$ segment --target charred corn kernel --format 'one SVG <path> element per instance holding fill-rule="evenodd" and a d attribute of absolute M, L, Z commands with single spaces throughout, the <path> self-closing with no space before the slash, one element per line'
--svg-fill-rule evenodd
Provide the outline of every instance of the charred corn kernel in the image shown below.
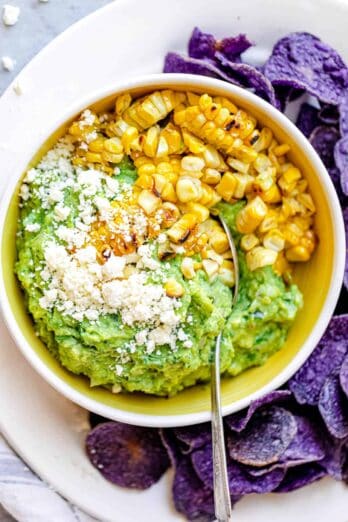
<path fill-rule="evenodd" d="M 278 187 L 275 183 L 271 183 L 273 184 L 268 189 L 263 192 L 262 191 L 261 198 L 267 203 L 279 203 L 281 200 L 281 194 Z"/>
<path fill-rule="evenodd" d="M 156 167 L 152 164 L 145 163 L 139 167 L 138 170 L 138 174 L 139 176 L 146 175 L 152 175 L 156 173 L 157 171 Z"/>
<path fill-rule="evenodd" d="M 219 171 L 215 169 L 211 168 L 206 168 L 205 170 L 204 168 L 204 173 L 201 179 L 202 181 L 203 182 L 209 185 L 217 185 L 221 180 L 221 175 Z"/>
<path fill-rule="evenodd" d="M 222 107 L 221 104 L 218 104 L 218 106 L 220 105 L 221 107 L 217 112 L 216 116 L 214 117 L 214 121 L 218 127 L 222 126 L 221 127 L 227 123 L 231 116 L 231 114 L 227 107 Z"/>
<path fill-rule="evenodd" d="M 148 129 L 146 133 L 143 137 L 144 138 L 141 145 L 144 152 L 147 156 L 151 157 L 155 157 L 156 155 L 159 142 L 160 128 L 157 126 L 153 126 Z"/>
<path fill-rule="evenodd" d="M 175 189 L 172 183 L 168 182 L 167 182 L 165 186 L 163 188 L 161 194 L 161 198 L 165 201 L 176 203 L 177 201 L 177 197 Z"/>
<path fill-rule="evenodd" d="M 250 147 L 245 146 L 247 145 L 243 145 L 238 148 L 239 149 L 233 150 L 233 156 L 237 159 L 243 162 L 248 164 L 253 163 L 256 159 L 258 155 L 258 153 Z"/>
<path fill-rule="evenodd" d="M 187 175 L 191 175 L 193 173 L 198 173 L 202 176 L 202 170 L 205 166 L 205 164 L 204 160 L 196 156 L 192 155 L 187 155 L 182 158 L 181 163 L 181 167 L 183 170 Z"/>
<path fill-rule="evenodd" d="M 178 298 L 184 295 L 184 287 L 177 281 L 173 278 L 170 278 L 165 282 L 164 287 L 167 296 L 169 297 Z"/>
<path fill-rule="evenodd" d="M 261 234 L 265 234 L 269 231 L 273 229 L 278 228 L 279 224 L 279 218 L 276 212 L 270 211 L 269 210 L 266 216 L 262 221 L 258 228 L 258 232 Z"/>
<path fill-rule="evenodd" d="M 218 275 L 220 280 L 227 286 L 229 287 L 233 287 L 235 283 L 235 280 L 234 265 L 232 261 L 224 260 L 221 266 L 220 267 Z"/>
<path fill-rule="evenodd" d="M 115 154 L 119 154 L 123 153 L 123 148 L 121 140 L 117 137 L 113 137 L 115 138 L 110 138 L 105 140 L 104 143 L 104 149 L 108 152 Z"/>
<path fill-rule="evenodd" d="M 217 204 L 221 199 L 220 195 L 210 186 L 204 183 L 201 183 L 201 190 L 202 190 L 200 199 L 197 201 L 201 204 L 210 208 L 211 207 Z"/>
<path fill-rule="evenodd" d="M 246 251 L 248 251 L 252 249 L 259 244 L 259 240 L 257 236 L 254 234 L 246 234 L 242 236 L 240 243 L 242 249 Z"/>
<path fill-rule="evenodd" d="M 188 213 L 182 216 L 167 232 L 169 239 L 175 243 L 180 243 L 185 241 L 189 236 L 192 230 L 196 227 L 197 223 L 197 219 L 195 215 Z"/>
<path fill-rule="evenodd" d="M 105 151 L 103 151 L 102 154 L 102 161 L 105 162 L 113 163 L 117 164 L 121 162 L 123 160 L 124 154 L 122 153 L 118 154 Z"/>
<path fill-rule="evenodd" d="M 304 262 L 309 260 L 311 254 L 309 250 L 305 247 L 301 245 L 299 245 L 288 248 L 285 253 L 287 260 L 291 262 Z"/>
<path fill-rule="evenodd" d="M 102 163 L 103 161 L 101 153 L 96 153 L 87 151 L 85 155 L 86 161 L 90 163 Z"/>
<path fill-rule="evenodd" d="M 160 158 L 164 157 L 168 155 L 169 151 L 168 143 L 167 142 L 163 136 L 160 136 L 159 139 L 156 153 L 156 157 Z"/>
<path fill-rule="evenodd" d="M 252 145 L 252 146 L 255 151 L 260 152 L 266 149 L 270 146 L 271 143 L 273 138 L 273 134 L 271 130 L 270 129 L 265 127 L 260 131 L 257 141 L 256 139 Z"/>
<path fill-rule="evenodd" d="M 197 220 L 198 223 L 202 223 L 208 219 L 210 214 L 208 208 L 198 203 L 192 202 L 190 202 L 186 204 L 185 208 L 187 212 L 196 216 Z"/>
<path fill-rule="evenodd" d="M 301 172 L 297 168 L 292 166 L 285 171 L 279 179 L 278 182 L 279 186 L 283 192 L 288 193 L 292 191 L 295 187 L 297 183 L 301 178 Z"/>
<path fill-rule="evenodd" d="M 279 252 L 283 250 L 285 246 L 285 240 L 283 235 L 280 231 L 276 230 L 273 230 L 269 232 L 263 237 L 262 243 L 265 248 Z"/>
<path fill-rule="evenodd" d="M 274 264 L 277 258 L 278 253 L 276 251 L 265 248 L 260 246 L 257 246 L 251 250 L 247 252 L 246 257 L 246 261 L 248 268 L 252 271 L 262 267 Z"/>
<path fill-rule="evenodd" d="M 206 249 L 206 258 L 209 259 L 216 261 L 220 267 L 223 264 L 224 260 L 224 258 L 212 249 L 208 249 L 207 251 Z"/>
<path fill-rule="evenodd" d="M 267 213 L 267 207 L 260 197 L 258 195 L 246 205 L 237 215 L 236 222 L 237 230 L 242 233 L 252 233 L 260 224 Z"/>
<path fill-rule="evenodd" d="M 222 157 L 220 153 L 213 146 L 209 145 L 207 145 L 202 153 L 202 156 L 206 167 L 214 168 L 216 169 L 225 170 L 226 166 Z"/>
<path fill-rule="evenodd" d="M 219 104 L 224 108 L 228 109 L 229 113 L 232 114 L 236 113 L 238 109 L 237 108 L 235 104 L 228 99 L 224 97 L 216 96 L 218 97 L 214 97 L 213 100 L 215 103 Z"/>
<path fill-rule="evenodd" d="M 161 131 L 161 137 L 166 141 L 168 148 L 168 154 L 177 154 L 182 153 L 184 149 L 182 135 L 180 130 L 171 123 L 168 123 Z"/>
<path fill-rule="evenodd" d="M 247 174 L 243 174 L 235 173 L 234 177 L 236 181 L 236 186 L 233 194 L 233 198 L 240 199 L 244 197 L 246 193 L 250 192 L 251 189 L 253 184 L 254 178 L 251 176 Z"/>
<path fill-rule="evenodd" d="M 166 202 L 161 205 L 162 220 L 162 224 L 165 228 L 169 228 L 170 227 L 179 219 L 180 215 L 180 211 L 176 205 L 170 202 Z"/>
<path fill-rule="evenodd" d="M 116 114 L 120 116 L 130 105 L 132 101 L 132 97 L 128 92 L 117 97 L 115 105 L 115 110 Z"/>
<path fill-rule="evenodd" d="M 308 210 L 312 213 L 314 213 L 316 209 L 312 198 L 310 194 L 306 193 L 302 193 L 297 196 L 297 200 Z"/>
<path fill-rule="evenodd" d="M 229 202 L 232 198 L 235 191 L 237 185 L 237 181 L 235 177 L 235 175 L 230 172 L 226 172 L 222 177 L 222 178 L 220 182 L 216 187 L 217 192 L 225 201 Z"/>
<path fill-rule="evenodd" d="M 191 279 L 195 277 L 195 264 L 192 258 L 186 257 L 182 260 L 181 267 L 181 271 L 186 279 Z"/>
<path fill-rule="evenodd" d="M 282 156 L 286 154 L 290 151 L 290 146 L 287 144 L 281 144 L 283 145 L 279 145 L 274 148 L 273 152 L 275 156 Z"/>
<path fill-rule="evenodd" d="M 160 198 L 158 197 L 152 192 L 148 190 L 144 189 L 139 195 L 138 198 L 138 202 L 139 206 L 143 209 L 146 214 L 149 215 L 153 214 L 157 209 L 159 206 L 161 202 Z"/>
<path fill-rule="evenodd" d="M 237 159 L 230 157 L 228 157 L 227 160 L 228 165 L 233 169 L 244 174 L 247 174 L 250 168 L 250 164 L 246 163 L 244 163 L 241 161 Z"/>
<path fill-rule="evenodd" d="M 191 153 L 195 154 L 199 154 L 203 152 L 204 151 L 206 146 L 205 145 L 202 140 L 201 140 L 186 130 L 183 130 L 182 133 L 183 141 L 184 143 Z"/>
<path fill-rule="evenodd" d="M 123 113 L 124 120 L 131 125 L 135 123 L 139 131 L 150 127 L 167 116 L 180 101 L 172 91 L 166 90 L 168 91 L 156 91 L 152 93 L 144 98 L 132 103 Z"/>
<path fill-rule="evenodd" d="M 160 196 L 164 188 L 168 183 L 168 182 L 165 176 L 159 174 L 155 174 L 153 177 L 154 187 L 153 187 L 155 195 Z"/>
<path fill-rule="evenodd" d="M 258 173 L 261 173 L 268 172 L 270 168 L 271 170 L 272 164 L 269 158 L 264 154 L 261 153 L 257 155 L 257 157 L 253 163 L 253 166 Z"/>
<path fill-rule="evenodd" d="M 209 259 L 203 259 L 202 264 L 202 266 L 208 277 L 210 278 L 214 276 L 218 273 L 219 269 L 219 265 L 216 261 Z"/>
<path fill-rule="evenodd" d="M 154 182 L 152 176 L 147 174 L 143 174 L 139 176 L 135 182 L 135 185 L 143 189 L 145 189 L 152 190 L 153 188 Z"/>
<path fill-rule="evenodd" d="M 218 254 L 222 254 L 223 253 L 227 250 L 229 249 L 229 242 L 227 236 L 221 227 L 217 227 L 213 232 L 209 240 L 211 246 Z"/>
<path fill-rule="evenodd" d="M 191 201 L 195 201 L 199 200 L 202 194 L 201 182 L 197 179 L 192 177 L 185 176 L 181 176 L 178 180 L 176 187 L 176 191 L 179 201 L 186 203 Z"/>

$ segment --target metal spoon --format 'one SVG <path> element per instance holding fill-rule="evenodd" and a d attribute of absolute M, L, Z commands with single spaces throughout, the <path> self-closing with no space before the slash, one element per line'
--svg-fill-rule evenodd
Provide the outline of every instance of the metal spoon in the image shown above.
<path fill-rule="evenodd" d="M 215 511 L 215 515 L 218 522 L 231 522 L 232 509 L 230 497 L 227 469 L 225 445 L 221 404 L 220 367 L 220 351 L 222 334 L 220 333 L 216 339 L 215 353 L 211 366 L 211 398 L 212 420 L 212 438 L 213 460 L 214 497 Z M 228 239 L 234 264 L 235 276 L 235 284 L 232 305 L 236 304 L 239 288 L 239 268 L 237 252 L 231 233 L 224 219 L 218 214 L 218 218 L 223 227 Z"/>

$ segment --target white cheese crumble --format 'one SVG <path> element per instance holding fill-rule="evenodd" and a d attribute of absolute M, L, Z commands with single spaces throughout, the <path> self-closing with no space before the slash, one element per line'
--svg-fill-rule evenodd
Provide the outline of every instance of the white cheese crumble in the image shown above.
<path fill-rule="evenodd" d="M 13 71 L 16 63 L 15 60 L 8 56 L 4 56 L 1 58 L 1 62 L 3 69 L 9 72 Z"/>
<path fill-rule="evenodd" d="M 41 227 L 40 226 L 38 223 L 30 223 L 25 226 L 25 230 L 29 232 L 35 232 L 39 231 Z"/>
<path fill-rule="evenodd" d="M 4 24 L 7 26 L 11 26 L 15 25 L 18 21 L 20 14 L 20 8 L 16 6 L 8 4 L 5 4 L 3 7 L 2 19 Z"/>

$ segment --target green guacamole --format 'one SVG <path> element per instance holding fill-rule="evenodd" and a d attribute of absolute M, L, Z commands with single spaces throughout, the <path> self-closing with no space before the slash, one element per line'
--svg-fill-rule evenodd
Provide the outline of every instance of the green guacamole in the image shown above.
<path fill-rule="evenodd" d="M 247 269 L 242 252 L 239 252 L 240 268 L 240 289 L 237 303 L 232 310 L 232 291 L 217 278 L 211 283 L 203 270 L 198 270 L 194 279 L 185 280 L 180 269 L 182 257 L 178 255 L 162 264 L 164 277 L 173 277 L 186 289 L 177 310 L 181 320 L 181 325 L 190 344 L 179 338 L 174 348 L 165 343 L 149 353 L 146 344 L 134 346 L 134 338 L 142 326 L 123 324 L 120 314 L 103 313 L 95 320 L 78 320 L 68 315 L 57 306 L 47 309 L 41 305 L 43 293 L 48 284 L 44 274 L 44 246 L 53 238 L 59 244 L 65 245 L 54 219 L 53 206 L 41 204 L 40 188 L 44 184 L 54 183 L 59 179 L 63 181 L 64 205 L 71 210 L 63 223 L 66 228 L 74 229 L 78 214 L 79 190 L 76 186 L 76 172 L 66 164 L 58 164 L 46 174 L 46 164 L 42 163 L 36 168 L 29 185 L 30 190 L 23 200 L 19 219 L 17 243 L 18 258 L 15 269 L 23 290 L 28 308 L 39 336 L 53 355 L 71 372 L 88 376 L 92 386 L 101 385 L 113 387 L 114 391 L 139 391 L 151 394 L 166 396 L 175 394 L 184 388 L 209 379 L 209 362 L 214 341 L 219 332 L 223 329 L 222 358 L 222 373 L 234 376 L 249 367 L 262 364 L 283 345 L 289 328 L 302 304 L 302 295 L 295 285 L 286 286 L 283 280 L 268 267 L 251 272 Z M 233 205 L 222 204 L 218 207 L 227 221 L 238 244 L 239 238 L 234 227 L 236 214 L 243 203 Z M 129 161 L 120 165 L 121 172 L 113 178 L 122 186 L 129 186 L 135 181 L 136 173 Z M 105 185 L 103 180 L 91 200 L 98 195 L 105 196 Z M 149 282 L 157 279 L 149 270 Z M 122 372 L 116 370 L 121 364 Z"/>

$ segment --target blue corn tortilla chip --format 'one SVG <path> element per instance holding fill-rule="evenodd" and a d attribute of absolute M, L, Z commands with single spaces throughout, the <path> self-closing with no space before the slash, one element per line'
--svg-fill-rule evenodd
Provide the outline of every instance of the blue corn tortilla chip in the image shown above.
<path fill-rule="evenodd" d="M 348 136 L 348 91 L 346 91 L 342 97 L 340 101 L 339 108 L 339 127 L 340 133 L 342 137 Z"/>
<path fill-rule="evenodd" d="M 252 89 L 259 96 L 265 99 L 278 108 L 279 108 L 279 102 L 275 94 L 274 88 L 271 83 L 260 70 L 251 65 L 244 63 L 239 63 L 229 60 L 220 52 L 216 52 L 215 56 L 219 63 L 219 67 L 226 73 L 240 83 L 244 87 Z"/>
<path fill-rule="evenodd" d="M 285 474 L 284 470 L 275 470 L 259 477 L 252 477 L 243 466 L 236 462 L 229 460 L 227 465 L 230 493 L 234 500 L 240 496 L 252 493 L 267 493 L 273 491 L 281 482 Z M 213 489 L 213 471 L 212 452 L 211 445 L 208 445 L 192 453 L 191 457 L 194 468 L 198 476 L 204 484 Z"/>
<path fill-rule="evenodd" d="M 179 446 L 178 441 L 173 432 L 173 430 L 169 429 L 159 429 L 159 434 L 163 445 L 167 452 L 168 456 L 171 466 L 175 469 L 182 458 L 182 454 Z"/>
<path fill-rule="evenodd" d="M 337 105 L 348 84 L 348 71 L 345 63 L 337 52 L 314 35 L 304 32 L 294 32 L 276 42 L 271 55 L 263 67 L 264 73 L 274 85 L 292 86 L 297 89 L 302 89 L 324 103 Z"/>
<path fill-rule="evenodd" d="M 173 484 L 173 498 L 175 507 L 180 513 L 184 514 L 189 521 L 202 522 L 209 522 L 215 520 L 213 491 L 200 480 L 196 474 L 189 458 L 182 458 L 178 464 L 175 473 Z"/>
<path fill-rule="evenodd" d="M 307 103 L 303 103 L 300 108 L 296 121 L 296 125 L 307 138 L 308 138 L 316 127 L 318 127 L 320 123 L 319 118 L 319 110 Z"/>
<path fill-rule="evenodd" d="M 253 45 L 246 36 L 245 34 L 240 34 L 234 37 L 230 37 L 219 40 L 216 39 L 212 34 L 203 32 L 197 27 L 194 29 L 188 44 L 188 53 L 190 57 L 214 60 L 216 51 L 220 51 L 226 58 L 232 61 L 240 61 L 240 55 Z"/>
<path fill-rule="evenodd" d="M 318 114 L 319 119 L 321 123 L 326 124 L 324 125 L 334 126 L 338 125 L 340 116 L 338 108 L 336 105 L 324 104 L 323 105 Z"/>
<path fill-rule="evenodd" d="M 345 472 L 345 466 L 347 461 L 348 455 L 348 442 L 346 439 L 342 440 L 331 436 L 328 433 L 325 435 L 326 439 L 326 454 L 324 459 L 320 463 L 321 467 L 326 470 L 327 474 L 334 478 L 336 480 L 343 480 Z"/>
<path fill-rule="evenodd" d="M 314 464 L 307 464 L 293 468 L 288 470 L 284 479 L 280 485 L 275 491 L 276 492 L 281 493 L 290 492 L 303 487 L 321 479 L 327 474 L 325 470 L 318 464 L 312 463 Z"/>
<path fill-rule="evenodd" d="M 256 412 L 243 432 L 237 433 L 231 431 L 228 435 L 228 449 L 230 457 L 234 460 L 240 463 L 253 466 L 260 467 L 268 465 L 278 461 L 280 457 L 289 446 L 296 434 L 297 430 L 296 420 L 292 414 L 283 408 L 276 406 L 269 406 L 261 409 Z"/>
<path fill-rule="evenodd" d="M 317 152 L 327 169 L 333 168 L 335 167 L 334 150 L 336 144 L 340 137 L 339 132 L 335 127 L 322 125 L 315 128 L 310 135 L 309 140 L 313 147 Z"/>
<path fill-rule="evenodd" d="M 329 432 L 336 438 L 341 439 L 348 437 L 348 399 L 344 394 L 340 386 L 339 377 L 336 375 L 331 375 L 326 380 L 320 394 L 318 408 Z"/>
<path fill-rule="evenodd" d="M 310 462 L 317 462 L 322 460 L 326 455 L 326 450 L 324 440 L 316 423 L 303 416 L 295 415 L 297 427 L 297 431 L 296 435 L 288 447 L 280 457 L 278 462 L 269 466 L 262 468 L 254 468 L 250 467 L 248 470 L 252 476 L 259 476 L 268 473 L 274 469 L 280 468 L 286 470 L 289 468 Z"/>
<path fill-rule="evenodd" d="M 295 396 L 296 400 L 299 404 L 306 404 L 314 406 L 318 404 L 320 393 L 326 379 L 330 375 L 337 374 L 345 356 L 348 350 L 346 338 L 346 334 L 348 327 L 348 315 L 337 316 L 332 318 L 325 333 L 314 351 L 309 358 L 293 377 L 288 382 L 288 386 Z"/>
<path fill-rule="evenodd" d="M 211 442 L 212 438 L 211 433 L 211 427 L 210 423 L 200 424 L 191 426 L 175 428 L 173 431 L 177 439 L 184 444 L 182 451 L 184 453 L 189 453 Z"/>
<path fill-rule="evenodd" d="M 347 398 L 348 398 L 348 355 L 347 355 L 344 360 L 341 367 L 339 376 L 340 382 L 341 387 Z M 348 336 L 348 331 L 347 334 Z"/>
<path fill-rule="evenodd" d="M 346 242 L 346 260 L 345 265 L 344 280 L 344 284 L 347 290 L 348 290 L 348 207 L 344 209 L 343 214 L 345 226 Z"/>
<path fill-rule="evenodd" d="M 348 196 L 345 195 L 342 190 L 341 181 L 341 176 L 340 172 L 336 166 L 329 169 L 328 168 L 328 172 L 335 187 L 338 198 L 340 202 L 342 208 L 346 208 L 348 205 Z"/>
<path fill-rule="evenodd" d="M 86 441 L 86 451 L 91 462 L 106 479 L 122 487 L 145 490 L 158 481 L 169 466 L 169 461 L 166 450 L 163 445 L 157 429 L 151 428 L 143 428 L 115 422 L 108 422 L 97 425 L 88 435 Z"/>
<path fill-rule="evenodd" d="M 201 75 L 221 79 L 236 85 L 241 86 L 241 83 L 223 71 L 210 61 L 201 59 L 191 58 L 178 53 L 171 52 L 166 55 L 163 72 L 168 73 L 180 73 Z"/>
<path fill-rule="evenodd" d="M 336 165 L 340 172 L 340 178 L 342 190 L 345 195 L 348 195 L 348 135 L 339 140 L 336 144 L 334 151 L 334 156 Z"/>
<path fill-rule="evenodd" d="M 263 406 L 280 402 L 285 401 L 292 397 L 292 393 L 288 390 L 275 390 L 260 398 L 252 402 L 247 410 L 243 410 L 234 414 L 225 417 L 225 422 L 228 427 L 233 431 L 240 432 L 244 430 L 248 424 L 250 420 L 256 411 Z"/>

